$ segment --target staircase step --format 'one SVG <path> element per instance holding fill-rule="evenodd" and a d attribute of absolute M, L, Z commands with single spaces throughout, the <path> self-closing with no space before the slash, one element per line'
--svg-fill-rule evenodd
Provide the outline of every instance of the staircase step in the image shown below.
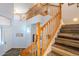
<path fill-rule="evenodd" d="M 51 52 L 46 55 L 48 56 L 60 56 L 60 55 L 52 51 Z"/>
<path fill-rule="evenodd" d="M 64 33 L 70 33 L 79 34 L 79 24 L 72 24 L 68 25 L 63 25 L 61 29 L 61 32 Z"/>
<path fill-rule="evenodd" d="M 58 36 L 59 37 L 72 39 L 77 40 L 79 40 L 79 35 L 75 34 L 63 33 L 59 33 Z"/>
<path fill-rule="evenodd" d="M 52 51 L 48 54 L 52 56 L 52 55 L 55 56 L 53 55 L 58 56 L 78 56 L 79 54 L 79 24 L 74 24 L 76 25 L 72 24 L 70 25 L 66 25 L 62 26 L 60 33 L 59 32 L 57 39 L 56 37 L 56 42 L 55 43 L 52 47 Z"/>
<path fill-rule="evenodd" d="M 69 28 L 79 28 L 79 24 L 70 24 L 68 25 L 64 25 L 63 24 L 62 29 Z"/>
<path fill-rule="evenodd" d="M 52 54 L 53 52 L 60 55 L 57 56 L 76 56 L 76 54 L 74 54 L 65 50 L 62 49 L 57 47 L 56 45 L 56 47 L 52 47 Z"/>
<path fill-rule="evenodd" d="M 67 51 L 77 55 L 79 55 L 79 50 L 78 49 L 74 49 L 73 47 L 63 45 L 63 44 L 56 43 L 54 46 Z"/>
<path fill-rule="evenodd" d="M 67 33 L 78 34 L 79 36 L 79 28 L 73 28 L 75 29 L 71 28 L 72 29 L 67 28 L 69 29 L 61 29 L 60 32 L 63 33 Z"/>
<path fill-rule="evenodd" d="M 62 40 L 71 42 L 79 44 L 79 41 L 77 40 L 70 39 L 64 38 L 59 38 L 59 37 L 55 40 L 57 41 L 58 40 Z"/>
<path fill-rule="evenodd" d="M 57 37 L 56 42 L 62 44 L 69 46 L 76 47 L 74 48 L 79 48 L 79 41 L 67 39 L 62 38 L 58 38 Z"/>

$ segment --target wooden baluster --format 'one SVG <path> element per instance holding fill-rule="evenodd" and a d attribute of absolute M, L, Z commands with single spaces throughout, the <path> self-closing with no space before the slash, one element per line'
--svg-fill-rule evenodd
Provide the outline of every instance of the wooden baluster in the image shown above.
<path fill-rule="evenodd" d="M 41 31 L 42 33 L 42 56 L 44 52 L 44 45 L 43 41 L 44 43 L 43 38 L 43 30 Z"/>
<path fill-rule="evenodd" d="M 48 22 L 47 25 L 47 42 L 46 47 L 47 45 L 46 49 L 48 46 Z"/>
<path fill-rule="evenodd" d="M 46 30 L 45 28 L 46 32 L 46 37 L 45 42 L 46 40 L 46 45 L 45 45 L 47 49 L 47 45 L 48 41 L 47 42 L 48 38 L 47 35 L 48 37 L 48 32 L 47 34 L 48 28 L 46 23 Z"/>
<path fill-rule="evenodd" d="M 33 53 L 32 48 L 32 44 L 29 50 L 30 53 L 28 54 L 32 55 L 32 51 Z M 32 41 L 32 43 L 33 43 L 33 42 Z"/>
<path fill-rule="evenodd" d="M 55 21 L 55 19 L 53 19 L 52 22 L 52 28 L 51 39 L 53 37 L 54 33 L 55 25 L 54 27 Z M 50 39 L 50 41 L 51 41 L 51 40 Z"/>
<path fill-rule="evenodd" d="M 39 22 L 35 25 L 37 25 L 37 55 L 40 56 L 40 34 L 41 30 L 40 26 L 40 22 Z"/>
<path fill-rule="evenodd" d="M 49 23 L 49 32 L 51 38 L 51 20 Z M 49 44 L 51 40 L 52 39 L 49 39 Z"/>
<path fill-rule="evenodd" d="M 46 24 L 43 31 L 44 31 L 44 36 L 43 41 L 44 39 L 43 43 L 44 45 L 44 51 L 46 47 Z"/>
<path fill-rule="evenodd" d="M 47 47 L 47 25 L 46 23 L 45 30 L 45 51 Z"/>
<path fill-rule="evenodd" d="M 50 14 L 53 18 L 53 6 L 50 6 Z"/>
<path fill-rule="evenodd" d="M 49 36 L 50 34 L 50 22 L 49 20 L 48 27 L 49 29 L 48 30 Z"/>
<path fill-rule="evenodd" d="M 50 22 L 50 32 L 51 30 L 50 35 L 52 32 L 52 19 Z"/>
<path fill-rule="evenodd" d="M 59 26 L 61 18 L 61 3 L 59 3 L 58 11 L 59 13 L 57 17 L 57 22 L 58 26 Z"/>
<path fill-rule="evenodd" d="M 54 20 L 52 18 L 51 24 L 52 28 L 51 26 L 52 30 L 51 32 L 53 32 L 53 26 Z"/>
<path fill-rule="evenodd" d="M 44 50 L 45 44 L 45 37 L 44 34 L 45 36 L 44 30 L 45 32 L 45 27 L 42 31 L 42 56 L 44 54 Z"/>
<path fill-rule="evenodd" d="M 36 56 L 36 41 L 37 43 L 36 38 L 36 34 L 34 37 L 34 56 Z"/>
<path fill-rule="evenodd" d="M 49 35 L 48 30 L 49 26 L 48 28 L 49 23 L 47 23 L 47 45 L 46 43 L 48 49 L 48 37 Z"/>
<path fill-rule="evenodd" d="M 60 2 L 59 6 L 59 10 L 60 14 L 59 18 L 61 21 L 62 15 L 62 6 Z"/>
<path fill-rule="evenodd" d="M 50 21 L 48 24 L 48 41 L 47 48 L 50 42 Z"/>

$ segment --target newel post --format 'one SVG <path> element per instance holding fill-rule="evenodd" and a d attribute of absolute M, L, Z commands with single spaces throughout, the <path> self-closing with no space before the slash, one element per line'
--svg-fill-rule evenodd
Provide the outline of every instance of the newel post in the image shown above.
<path fill-rule="evenodd" d="M 37 28 L 37 34 L 36 32 L 37 36 L 37 55 L 40 56 L 40 37 L 41 31 L 40 22 L 39 22 L 36 24 Z"/>

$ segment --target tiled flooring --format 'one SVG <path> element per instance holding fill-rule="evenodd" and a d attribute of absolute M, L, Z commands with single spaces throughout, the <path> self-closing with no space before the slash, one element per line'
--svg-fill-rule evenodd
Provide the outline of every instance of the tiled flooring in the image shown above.
<path fill-rule="evenodd" d="M 3 56 L 19 56 L 20 51 L 24 49 L 25 48 L 13 48 L 11 49 L 4 54 Z"/>

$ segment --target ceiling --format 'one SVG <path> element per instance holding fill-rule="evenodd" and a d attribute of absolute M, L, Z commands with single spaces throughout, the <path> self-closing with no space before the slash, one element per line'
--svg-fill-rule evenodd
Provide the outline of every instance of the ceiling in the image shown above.
<path fill-rule="evenodd" d="M 14 6 L 14 12 L 17 13 L 17 12 L 20 13 L 25 13 L 32 7 L 33 3 L 15 3 Z"/>
<path fill-rule="evenodd" d="M 79 24 L 79 8 L 76 7 L 76 4 L 69 6 L 67 4 L 63 4 L 62 9 L 62 18 L 64 22 L 64 24 Z M 9 4 L 5 3 L 6 4 L 2 3 L 4 4 L 0 4 L 0 15 L 2 15 L 7 17 L 11 19 L 13 16 L 10 15 L 13 15 L 13 4 L 7 3 Z M 14 6 L 14 12 L 16 13 L 17 12 L 22 13 L 26 13 L 33 5 L 33 3 L 15 3 Z M 78 21 L 74 22 L 73 19 L 74 18 L 78 18 Z M 9 8 L 7 8 L 7 7 L 8 7 Z M 6 11 L 7 10 L 7 13 Z"/>
<path fill-rule="evenodd" d="M 63 3 L 62 10 L 62 17 L 65 25 L 66 24 L 70 24 L 71 23 L 72 24 L 77 23 L 75 24 L 79 24 L 79 20 L 77 22 L 75 22 L 74 23 L 73 18 L 78 18 L 79 19 L 79 12 L 79 8 L 76 7 L 76 4 L 69 6 L 68 5 L 66 2 L 64 5 Z M 20 11 L 18 12 L 23 13 L 24 13 L 28 11 L 29 9 L 29 7 L 30 9 L 33 4 L 34 3 L 17 3 L 19 4 L 14 4 L 14 9 L 18 8 Z"/>
<path fill-rule="evenodd" d="M 9 19 L 9 20 L 13 19 L 13 12 L 14 8 L 13 10 L 13 4 L 11 3 L 0 3 L 0 16 L 3 16 Z"/>

